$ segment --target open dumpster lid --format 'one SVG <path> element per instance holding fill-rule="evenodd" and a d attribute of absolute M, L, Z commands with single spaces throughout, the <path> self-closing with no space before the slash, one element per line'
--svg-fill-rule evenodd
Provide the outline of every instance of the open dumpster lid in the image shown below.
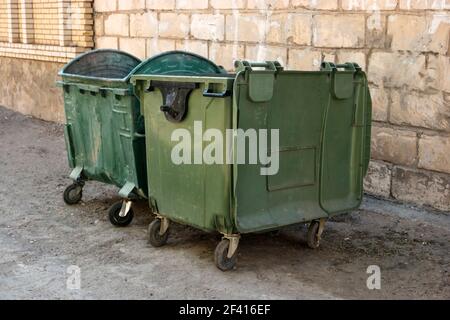
<path fill-rule="evenodd" d="M 137 67 L 141 62 L 141 60 L 125 52 L 112 49 L 100 49 L 87 52 L 76 57 L 66 65 L 63 68 L 59 73 L 60 76 L 82 79 L 91 79 L 111 81 L 112 80 L 118 80 L 127 81 L 133 69 Z"/>

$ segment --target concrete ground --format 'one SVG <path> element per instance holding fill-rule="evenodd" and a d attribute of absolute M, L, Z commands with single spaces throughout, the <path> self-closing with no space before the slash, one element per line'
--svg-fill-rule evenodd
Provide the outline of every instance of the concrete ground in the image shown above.
<path fill-rule="evenodd" d="M 62 126 L 26 117 L 0 107 L 0 299 L 172 299 L 292 299 L 389 298 L 450 299 L 450 214 L 433 212 L 378 200 L 367 197 L 361 209 L 327 223 L 321 246 L 318 250 L 308 249 L 305 243 L 306 228 L 302 226 L 289 227 L 277 233 L 247 235 L 242 238 L 237 269 L 230 272 L 221 272 L 213 265 L 213 250 L 221 237 L 174 224 L 168 245 L 158 249 L 150 247 L 146 240 L 146 228 L 152 219 L 145 202 L 136 204 L 136 218 L 128 228 L 115 228 L 108 221 L 106 211 L 111 204 L 118 200 L 115 188 L 92 182 L 86 185 L 81 205 L 66 206 L 62 199 L 62 192 L 69 182 Z M 368 265 L 378 265 L 381 270 L 381 290 L 369 290 L 366 285 Z M 69 290 L 66 285 L 68 278 L 67 267 L 75 265 L 81 269 L 81 290 Z"/>

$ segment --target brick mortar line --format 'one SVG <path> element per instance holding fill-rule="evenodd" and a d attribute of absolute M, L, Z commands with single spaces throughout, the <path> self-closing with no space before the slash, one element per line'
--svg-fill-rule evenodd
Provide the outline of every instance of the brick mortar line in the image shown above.
<path fill-rule="evenodd" d="M 421 168 L 416 168 L 405 165 L 399 164 L 392 164 L 392 169 L 397 168 L 407 169 L 412 170 L 419 173 L 428 173 L 440 175 L 445 176 L 450 178 L 450 173 L 442 172 L 429 169 Z M 392 176 L 393 177 L 394 177 L 393 173 Z"/>
<path fill-rule="evenodd" d="M 155 12 L 173 13 L 194 14 L 232 14 L 234 10 L 244 14 L 251 14 L 256 13 L 259 15 L 263 15 L 270 11 L 271 14 L 284 13 L 301 13 L 310 14 L 317 13 L 321 14 L 326 13 L 330 15 L 341 15 L 373 14 L 374 10 L 366 9 L 368 10 L 344 10 L 340 11 L 335 9 L 310 9 L 298 7 L 285 9 L 204 9 L 152 9 L 144 8 L 129 10 L 122 9 L 122 10 L 103 11 L 93 10 L 95 14 L 127 14 L 132 13 Z M 384 14 L 388 14 L 424 15 L 432 13 L 443 13 L 448 12 L 449 9 L 395 9 L 393 10 L 386 9 L 375 11 Z"/>
<path fill-rule="evenodd" d="M 245 15 L 262 16 L 283 14 L 318 15 L 346 16 L 359 15 L 371 15 L 375 12 L 370 10 L 352 11 L 344 11 L 344 13 L 331 10 L 304 10 L 300 11 L 296 10 L 283 10 L 267 10 L 263 11 L 259 10 L 237 10 L 239 14 Z M 125 15 L 133 14 L 156 13 L 168 13 L 190 15 L 196 14 L 213 15 L 222 15 L 227 16 L 235 14 L 235 10 L 224 9 L 204 10 L 191 10 L 187 9 L 179 10 L 169 10 L 136 9 L 138 10 L 94 11 L 90 14 L 108 16 L 116 14 L 127 14 Z M 432 14 L 441 14 L 448 13 L 449 10 L 419 10 L 415 12 L 407 11 L 381 10 L 379 12 L 385 17 L 392 15 L 403 15 L 419 17 L 428 17 Z"/>
<path fill-rule="evenodd" d="M 407 169 L 422 173 L 429 173 L 441 175 L 450 177 L 450 173 L 438 171 L 430 169 L 422 168 L 418 167 L 414 167 L 406 165 L 393 163 L 385 160 L 372 158 L 371 157 L 370 162 L 374 162 L 379 163 L 386 166 L 391 170 L 391 174 L 389 176 L 393 177 L 393 172 L 392 172 L 394 168 L 400 168 Z"/>
<path fill-rule="evenodd" d="M 395 129 L 399 131 L 406 131 L 413 132 L 417 134 L 423 134 L 423 135 L 435 137 L 436 136 L 444 138 L 450 138 L 450 132 L 448 131 L 436 129 L 427 128 L 408 125 L 404 125 L 386 122 L 377 120 L 373 120 L 372 123 L 373 124 L 378 128 L 386 128 Z"/>
<path fill-rule="evenodd" d="M 128 36 L 115 34 L 105 34 L 99 35 L 94 33 L 95 38 L 107 37 L 128 38 L 146 40 L 152 39 L 165 40 L 185 40 L 206 42 L 222 44 L 258 45 L 267 45 L 273 47 L 277 47 L 289 49 L 312 49 L 333 51 L 331 50 L 355 51 L 363 53 L 370 56 L 373 53 L 390 53 L 394 54 L 397 53 L 415 56 L 426 55 L 442 56 L 447 57 L 447 55 L 441 53 L 430 51 L 423 51 L 397 50 L 393 50 L 389 48 L 374 48 L 363 46 L 365 47 L 328 47 L 309 45 L 290 44 L 273 42 L 265 42 L 261 43 L 257 41 L 248 41 L 227 39 L 215 41 L 216 40 L 197 38 L 191 35 L 188 39 L 181 37 L 168 37 L 166 36 L 162 37 L 158 36 L 152 37 Z M 361 51 L 365 50 L 365 52 Z"/>

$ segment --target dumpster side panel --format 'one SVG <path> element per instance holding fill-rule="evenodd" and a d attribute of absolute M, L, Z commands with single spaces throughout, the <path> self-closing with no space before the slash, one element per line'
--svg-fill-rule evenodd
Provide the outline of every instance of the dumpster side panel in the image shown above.
<path fill-rule="evenodd" d="M 365 86 L 366 96 L 365 95 L 366 100 L 365 103 L 366 103 L 365 126 L 365 131 L 364 154 L 364 171 L 363 169 L 364 177 L 367 173 L 370 161 L 371 155 L 371 136 L 372 124 L 372 101 L 371 96 L 368 85 Z M 363 78 L 367 85 L 367 78 L 364 74 Z"/>
<path fill-rule="evenodd" d="M 121 187 L 128 181 L 146 189 L 146 183 L 139 184 L 137 170 L 145 174 L 145 163 L 139 163 L 135 156 L 135 152 L 145 153 L 145 146 L 143 142 L 135 142 L 136 139 L 143 139 L 135 136 L 135 120 L 138 115 L 139 108 L 136 100 L 133 96 L 118 94 L 110 90 L 104 90 L 103 92 L 87 91 L 74 84 L 69 86 L 65 95 L 65 103 L 67 126 L 70 130 L 71 135 L 65 137 L 70 142 L 74 160 L 73 166 L 83 167 L 83 178 L 113 184 Z"/>
<path fill-rule="evenodd" d="M 149 196 L 156 210 L 162 215 L 176 221 L 208 231 L 220 229 L 222 224 L 230 224 L 230 194 L 231 166 L 224 164 L 214 164 L 208 165 L 202 164 L 203 152 L 211 142 L 207 141 L 202 141 L 203 135 L 208 128 L 214 128 L 222 135 L 231 124 L 231 98 L 216 98 L 204 97 L 205 84 L 200 81 L 199 88 L 192 91 L 188 98 L 188 109 L 186 117 L 180 122 L 176 123 L 168 121 L 160 108 L 163 104 L 163 97 L 161 91 L 157 88 L 150 92 L 140 89 L 141 95 L 141 104 L 144 109 L 146 133 Z M 172 152 L 182 141 L 186 142 L 184 151 L 176 152 L 178 156 L 188 154 L 190 163 L 173 163 Z M 178 78 L 171 81 L 187 82 L 190 78 Z M 197 163 L 194 155 L 197 151 Z M 221 152 L 225 153 L 225 146 Z M 138 82 L 137 86 L 143 85 Z"/>
<path fill-rule="evenodd" d="M 273 98 L 265 102 L 256 102 L 252 101 L 249 94 L 250 86 L 247 81 L 239 81 L 238 87 L 239 95 L 238 106 L 239 112 L 238 127 L 244 130 L 253 128 L 257 129 L 279 130 L 279 149 L 277 153 L 279 157 L 279 171 L 274 175 L 265 176 L 260 174 L 261 164 L 238 164 L 237 169 L 237 178 L 235 190 L 237 211 L 236 212 L 237 228 L 239 232 L 244 233 L 270 229 L 328 216 L 319 206 L 319 175 L 321 151 L 321 136 L 324 117 L 329 103 L 329 79 L 327 73 L 297 72 L 279 72 L 274 83 Z"/>
<path fill-rule="evenodd" d="M 370 129 L 370 98 L 365 77 L 362 72 L 357 72 L 350 81 L 354 84 L 353 92 L 348 98 L 338 99 L 332 96 L 326 119 L 324 130 L 321 179 L 321 193 L 320 202 L 325 211 L 332 213 L 344 212 L 358 207 L 362 201 L 363 191 L 363 179 L 367 168 L 368 154 L 371 142 L 367 140 L 367 129 Z"/>

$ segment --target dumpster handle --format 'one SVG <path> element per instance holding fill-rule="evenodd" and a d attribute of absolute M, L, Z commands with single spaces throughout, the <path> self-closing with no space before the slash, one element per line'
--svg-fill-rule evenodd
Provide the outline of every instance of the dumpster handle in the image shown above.
<path fill-rule="evenodd" d="M 226 97 L 231 96 L 231 91 L 226 89 L 224 91 L 220 92 L 211 92 L 209 87 L 207 87 L 203 92 L 203 96 L 206 97 L 211 97 L 222 98 Z"/>
<path fill-rule="evenodd" d="M 276 72 L 281 71 L 284 69 L 278 61 L 253 62 L 244 60 L 236 60 L 235 62 L 235 66 L 236 70 L 243 70 L 248 69 L 252 70 L 252 68 L 265 68 L 267 72 L 268 71 Z"/>
<path fill-rule="evenodd" d="M 361 67 L 356 63 L 346 62 L 348 63 L 340 64 L 336 64 L 329 62 L 322 62 L 321 67 L 321 71 L 326 71 L 339 72 L 338 68 L 339 69 L 344 69 L 344 71 L 356 72 L 361 71 Z"/>

